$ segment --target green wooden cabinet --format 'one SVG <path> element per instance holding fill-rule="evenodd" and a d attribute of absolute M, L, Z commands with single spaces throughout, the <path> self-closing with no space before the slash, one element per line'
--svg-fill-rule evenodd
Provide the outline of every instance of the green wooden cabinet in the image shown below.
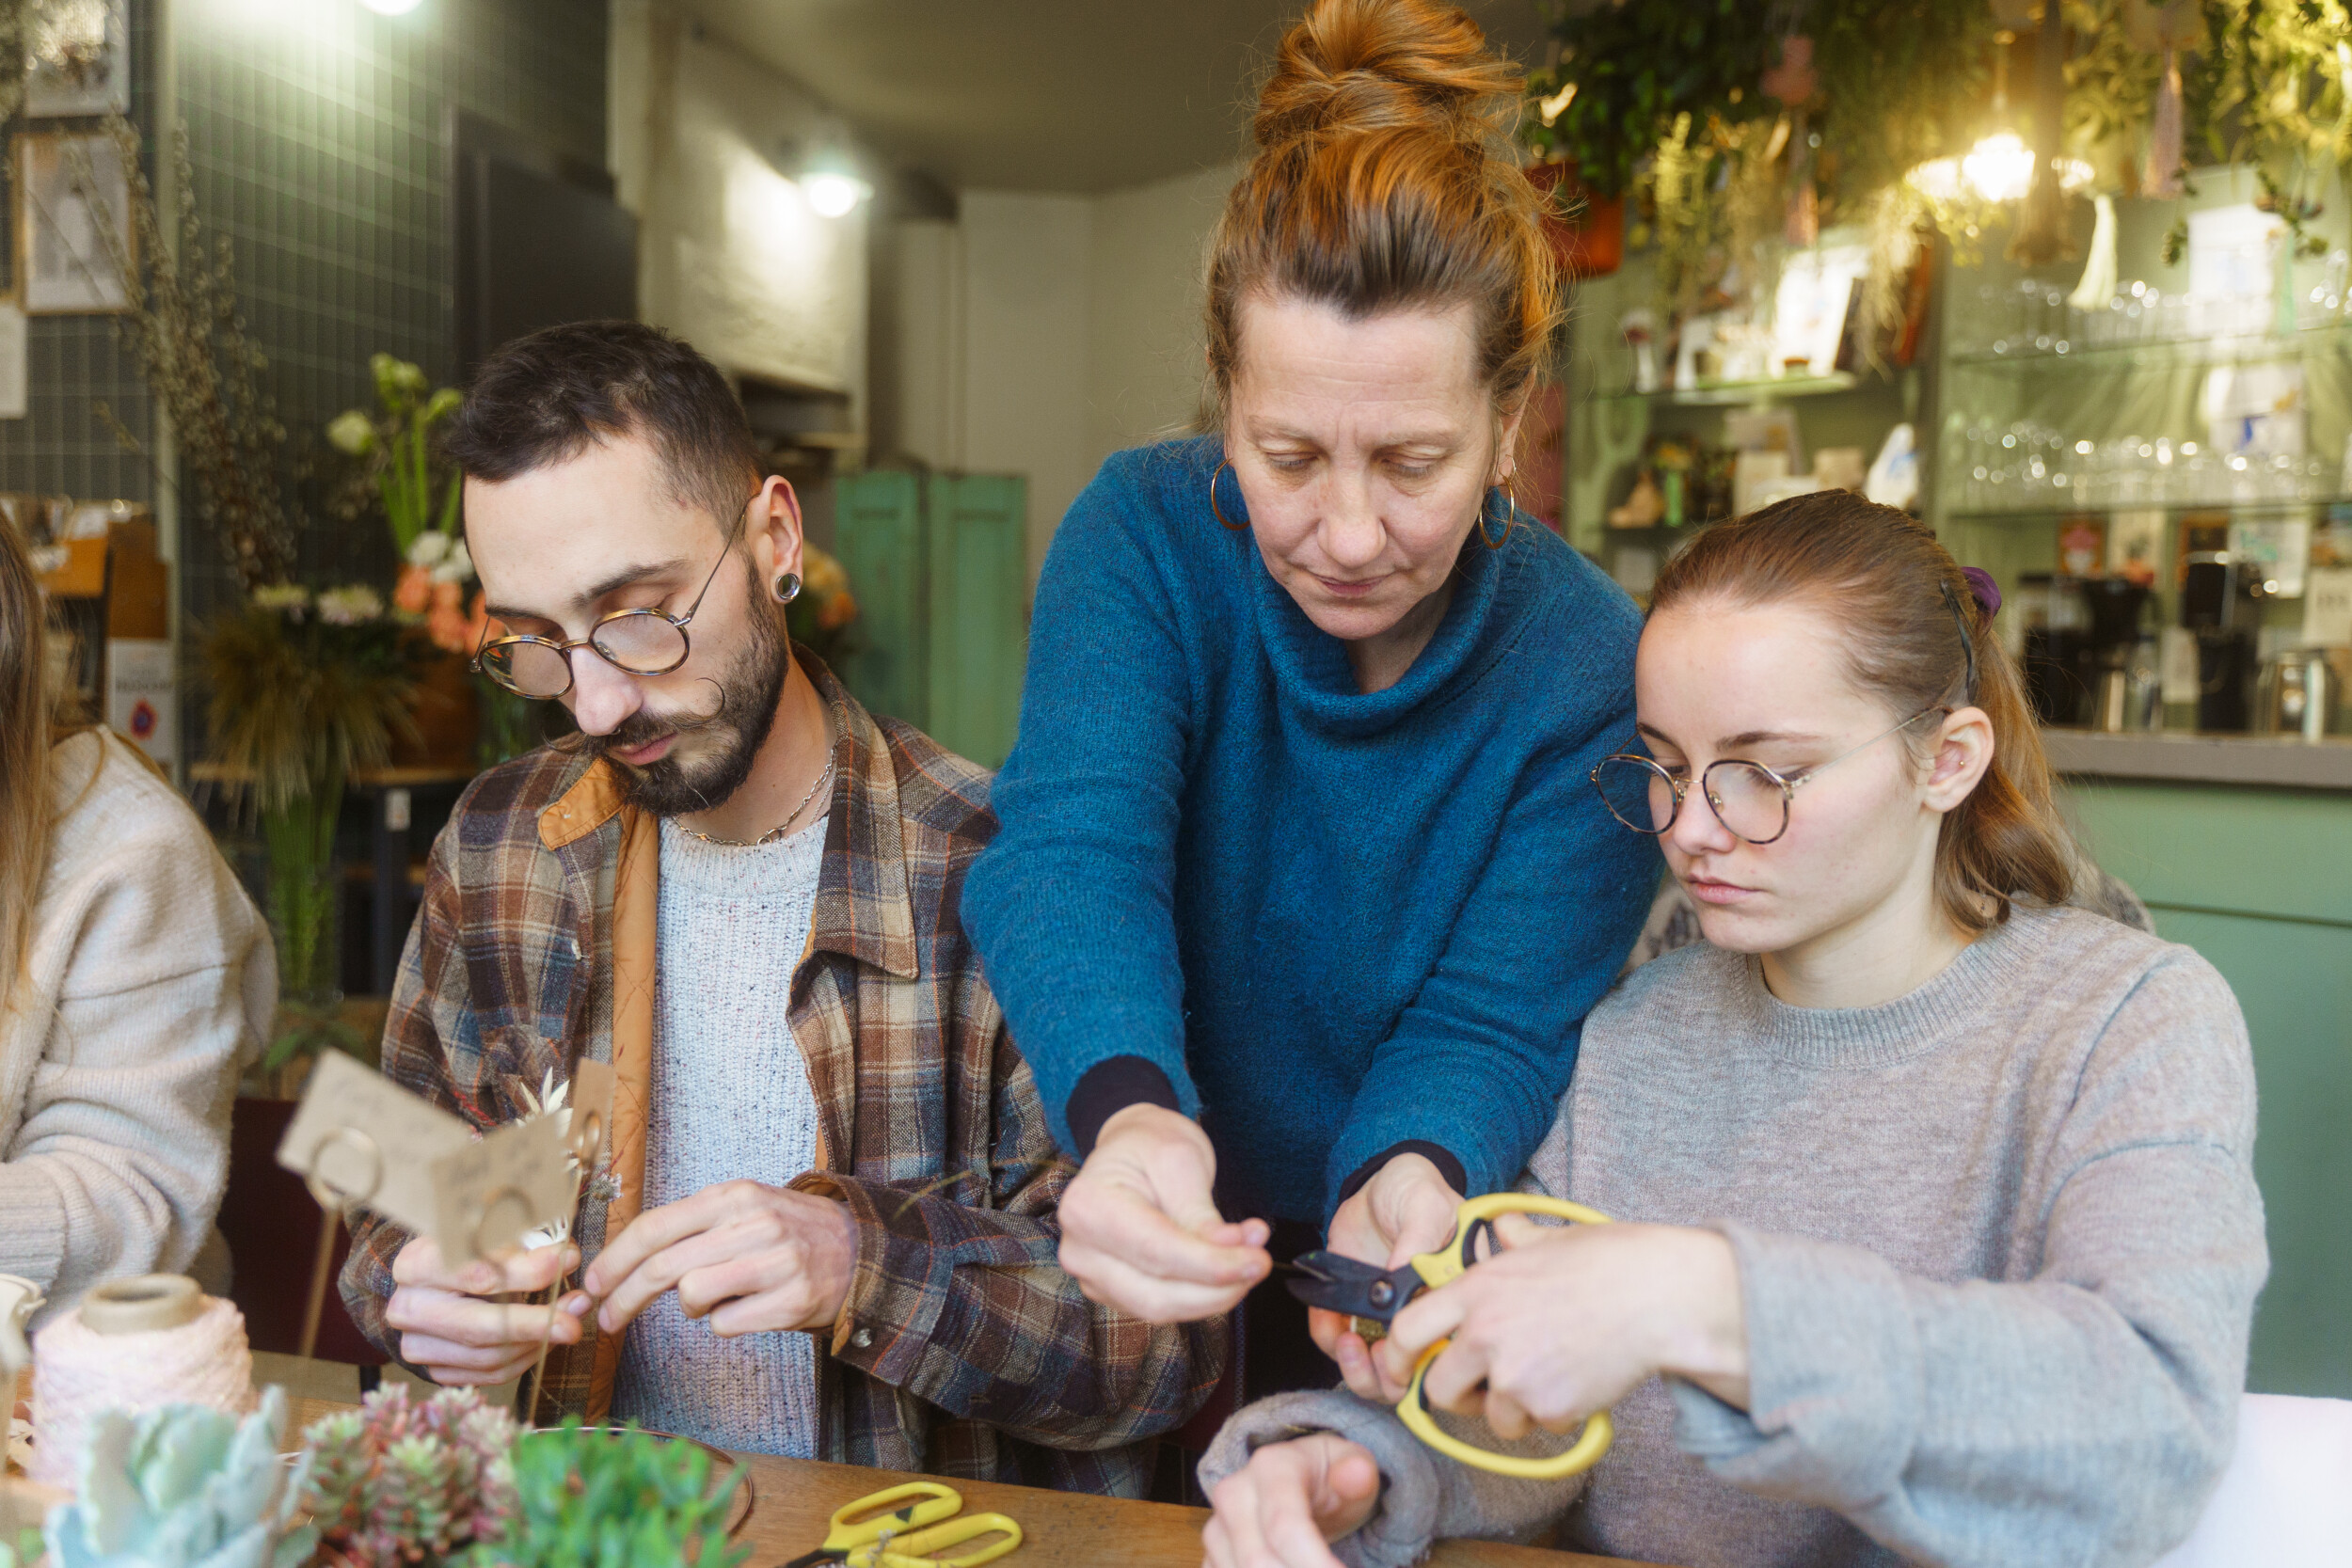
<path fill-rule="evenodd" d="M 2217 968 L 2234 990 L 2249 1024 L 2261 1101 L 2255 1170 L 2264 1194 L 2272 1267 L 2256 1316 L 2249 1387 L 2258 1392 L 2352 1397 L 2352 794 L 2078 779 L 2071 781 L 2066 797 L 2087 846 L 2104 867 L 2131 883 L 2150 906 L 2161 935 L 2194 947 Z"/>
<path fill-rule="evenodd" d="M 1026 640 L 1025 481 L 1018 476 L 928 474 L 876 470 L 843 480 L 838 487 L 836 546 L 861 608 L 857 651 L 843 660 L 842 679 L 869 709 L 914 723 L 949 750 L 992 768 L 1002 764 L 1015 737 Z"/>

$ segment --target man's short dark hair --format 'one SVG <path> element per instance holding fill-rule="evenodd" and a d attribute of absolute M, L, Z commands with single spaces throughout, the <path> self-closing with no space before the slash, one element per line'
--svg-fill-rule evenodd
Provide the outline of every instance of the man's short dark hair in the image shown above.
<path fill-rule="evenodd" d="M 546 328 L 505 343 L 483 361 L 444 436 L 444 451 L 469 477 L 498 483 L 577 455 L 594 442 L 634 436 L 648 439 L 665 468 L 671 493 L 679 502 L 707 510 L 723 528 L 732 527 L 767 468 L 737 398 L 720 371 L 687 343 L 654 325 L 618 320 L 577 323 Z"/>

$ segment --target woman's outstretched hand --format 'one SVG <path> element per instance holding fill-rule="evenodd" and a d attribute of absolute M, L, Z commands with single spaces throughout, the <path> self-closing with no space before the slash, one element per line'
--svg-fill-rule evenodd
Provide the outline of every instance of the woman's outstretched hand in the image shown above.
<path fill-rule="evenodd" d="M 1163 1107 L 1137 1103 L 1112 1115 L 1061 1200 L 1059 1260 L 1089 1298 L 1153 1323 L 1189 1323 L 1230 1311 L 1270 1271 L 1269 1227 L 1262 1220 L 1226 1223 L 1214 1203 L 1215 1154 L 1206 1133 L 1191 1119 Z"/>
<path fill-rule="evenodd" d="M 1331 1433 L 1320 1433 L 1258 1449 L 1245 1467 L 1218 1482 L 1211 1498 L 1216 1512 L 1203 1531 L 1206 1568 L 1342 1568 L 1327 1544 L 1355 1531 L 1371 1514 L 1378 1497 L 1380 1476 L 1370 1451 Z"/>
<path fill-rule="evenodd" d="M 1712 1229 L 1638 1224 L 1549 1227 L 1507 1215 L 1497 1226 L 1504 1249 L 1438 1290 L 1422 1293 L 1401 1312 L 1373 1354 L 1384 1378 L 1408 1383 L 1417 1358 L 1440 1339 L 1452 1342 L 1430 1365 L 1422 1388 L 1432 1407 L 1483 1418 L 1501 1438 L 1516 1440 L 1534 1425 L 1567 1433 L 1660 1372 L 1684 1377 L 1742 1409 L 1748 1401 L 1746 1340 L 1738 1271 L 1729 1243 Z"/>
<path fill-rule="evenodd" d="M 1408 1152 L 1391 1160 L 1335 1212 L 1328 1233 L 1328 1250 L 1386 1269 L 1397 1267 L 1414 1256 L 1441 1249 L 1454 1234 L 1456 1212 L 1463 1199 L 1430 1159 Z M 1337 1362 L 1348 1387 L 1361 1397 L 1393 1404 L 1404 1396 L 1412 1368 L 1406 1362 L 1403 1381 L 1388 1376 L 1362 1338 L 1349 1329 L 1344 1315 L 1321 1308 L 1309 1308 L 1310 1330 L 1317 1345 Z"/>

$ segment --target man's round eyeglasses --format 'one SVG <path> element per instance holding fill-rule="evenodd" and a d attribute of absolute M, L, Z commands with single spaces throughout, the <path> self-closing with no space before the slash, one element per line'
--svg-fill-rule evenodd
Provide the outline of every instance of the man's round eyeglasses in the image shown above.
<path fill-rule="evenodd" d="M 1795 792 L 1831 768 L 1933 714 L 1952 712 L 1948 706 L 1930 706 L 1827 762 L 1787 774 L 1750 760 L 1725 758 L 1711 763 L 1696 777 L 1708 805 L 1724 829 L 1746 843 L 1760 846 L 1776 842 L 1788 830 Z M 1589 777 L 1613 816 L 1629 831 L 1661 836 L 1673 827 L 1693 779 L 1671 773 L 1652 757 L 1624 752 L 1604 758 Z"/>
<path fill-rule="evenodd" d="M 723 551 L 692 602 L 682 615 L 674 616 L 654 608 L 623 609 L 599 617 L 583 639 L 570 641 L 516 633 L 483 642 L 469 666 L 511 692 L 532 700 L 551 700 L 562 696 L 573 686 L 572 652 L 584 646 L 625 673 L 649 676 L 668 673 L 681 667 L 691 654 L 688 630 L 720 567 L 730 555 L 743 518 L 740 514 Z"/>

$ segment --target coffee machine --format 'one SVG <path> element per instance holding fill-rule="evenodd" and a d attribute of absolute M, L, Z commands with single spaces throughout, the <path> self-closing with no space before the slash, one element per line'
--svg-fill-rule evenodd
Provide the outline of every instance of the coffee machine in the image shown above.
<path fill-rule="evenodd" d="M 2024 673 L 2027 693 L 2044 724 L 2121 729 L 2141 726 L 2132 721 L 2133 681 L 2134 657 L 2143 641 L 2142 621 L 2151 598 L 2147 586 L 2114 577 L 2085 578 L 2028 573 L 2018 579 L 2025 612 Z"/>
<path fill-rule="evenodd" d="M 2198 730 L 2210 733 L 2242 733 L 2250 729 L 2257 662 L 2257 631 L 2262 613 L 2257 585 L 2243 579 L 2226 549 L 2191 550 L 2184 564 L 2181 625 L 2197 636 L 2199 666 Z"/>

